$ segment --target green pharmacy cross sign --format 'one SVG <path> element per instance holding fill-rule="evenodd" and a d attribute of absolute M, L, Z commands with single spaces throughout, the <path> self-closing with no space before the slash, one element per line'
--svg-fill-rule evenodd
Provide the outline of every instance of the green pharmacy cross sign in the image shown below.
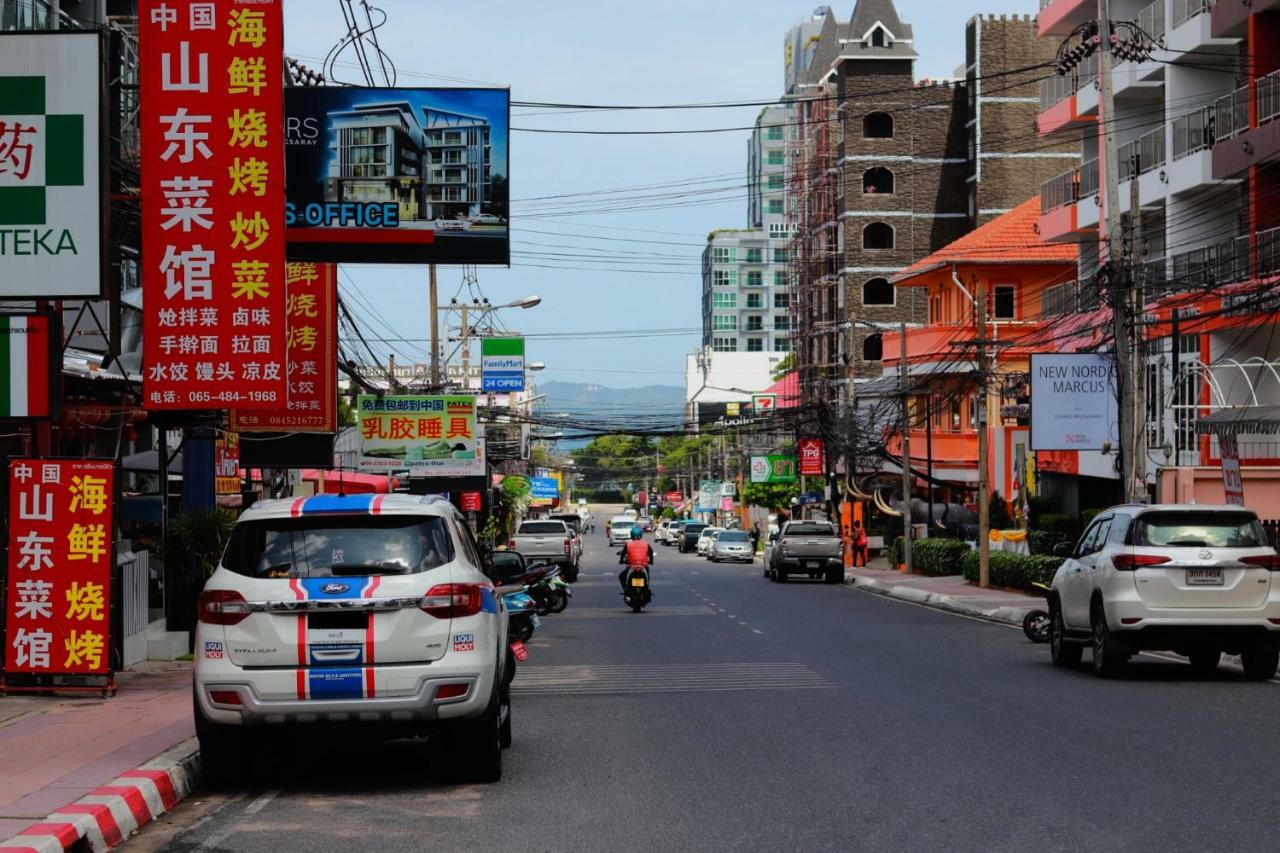
<path fill-rule="evenodd" d="M 755 483 L 775 483 L 788 484 L 797 482 L 797 467 L 795 455 L 770 455 L 768 456 L 752 456 L 750 462 L 750 482 Z"/>

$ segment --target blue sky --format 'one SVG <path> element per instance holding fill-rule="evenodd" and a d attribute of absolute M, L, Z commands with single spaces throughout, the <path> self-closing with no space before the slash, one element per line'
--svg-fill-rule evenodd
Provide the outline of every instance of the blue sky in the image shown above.
<path fill-rule="evenodd" d="M 700 249 L 709 230 L 746 225 L 745 179 L 747 131 L 667 136 L 574 136 L 513 131 L 510 142 L 513 268 L 478 268 L 479 288 L 496 305 L 536 292 L 544 299 L 538 308 L 502 312 L 507 329 L 532 335 L 634 329 L 688 330 L 646 338 L 617 339 L 530 338 L 527 358 L 548 364 L 539 378 L 623 387 L 683 383 L 684 358 L 700 341 Z M 400 86 L 510 85 L 514 100 L 580 104 L 652 104 L 766 99 L 782 93 L 783 39 L 787 28 L 813 12 L 816 0 L 651 0 L 644 4 L 614 0 L 443 2 L 436 0 L 376 0 L 390 18 L 378 37 L 398 68 Z M 426 270 L 421 268 L 345 266 L 341 287 L 373 337 L 424 339 L 427 335 Z M 950 76 L 963 59 L 963 23 L 977 13 L 1035 13 L 1037 0 L 981 0 L 981 4 L 897 0 L 899 15 L 914 26 L 918 77 Z M 512 127 L 613 130 L 742 127 L 753 123 L 758 107 L 701 110 L 593 112 L 512 109 Z M 286 50 L 315 68 L 345 29 L 337 1 L 286 0 Z M 701 183 L 639 191 L 648 194 L 694 193 L 645 203 L 660 208 L 571 216 L 583 203 L 602 204 L 589 195 L 564 200 L 545 197 L 689 180 Z M 398 361 L 426 361 L 424 342 L 372 343 L 381 356 L 393 347 Z M 460 268 L 440 268 L 441 301 L 455 294 L 463 282 Z M 355 64 L 339 66 L 339 80 L 360 81 Z M 852 2 L 830 4 L 841 21 L 849 19 Z"/>

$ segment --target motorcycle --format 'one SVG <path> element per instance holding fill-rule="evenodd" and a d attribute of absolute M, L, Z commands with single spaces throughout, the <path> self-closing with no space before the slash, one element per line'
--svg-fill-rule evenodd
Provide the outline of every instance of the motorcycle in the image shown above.
<path fill-rule="evenodd" d="M 1024 617 L 1022 625 L 1023 630 L 1028 639 L 1035 643 L 1045 643 L 1049 642 L 1050 619 L 1048 610 L 1036 609 L 1028 612 Z M 1051 590 L 1049 586 L 1041 582 L 1033 582 L 1033 586 L 1047 598 Z"/>
<path fill-rule="evenodd" d="M 652 597 L 648 570 L 641 567 L 633 566 L 628 568 L 625 578 L 625 590 L 623 594 L 626 604 L 636 613 L 641 612 L 646 605 L 650 603 Z"/>
<path fill-rule="evenodd" d="M 547 613 L 552 614 L 561 613 L 566 609 L 572 594 L 572 590 L 566 581 L 560 577 L 556 577 L 549 580 L 550 592 Z"/>
<path fill-rule="evenodd" d="M 523 643 L 531 639 L 536 628 L 540 627 L 540 621 L 536 612 L 538 603 L 522 588 L 503 593 L 502 597 L 509 617 L 509 637 Z"/>

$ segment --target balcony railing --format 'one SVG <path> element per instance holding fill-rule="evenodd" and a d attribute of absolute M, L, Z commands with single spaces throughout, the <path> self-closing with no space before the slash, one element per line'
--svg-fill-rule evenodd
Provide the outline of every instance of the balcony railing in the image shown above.
<path fill-rule="evenodd" d="M 1095 310 L 1101 306 L 1101 301 L 1095 284 L 1090 280 L 1080 281 L 1074 280 L 1046 288 L 1042 301 L 1042 315 L 1046 317 L 1059 316 Z"/>
<path fill-rule="evenodd" d="M 1140 11 L 1136 20 L 1137 25 L 1154 40 L 1159 40 L 1165 33 L 1165 5 L 1164 0 L 1157 0 Z"/>
<path fill-rule="evenodd" d="M 1095 158 L 1081 164 L 1079 171 L 1079 180 L 1078 199 L 1082 200 L 1099 193 L 1099 161 Z"/>
<path fill-rule="evenodd" d="M 1172 256 L 1172 285 L 1179 290 L 1215 287 L 1244 281 L 1250 277 L 1249 264 L 1249 235 L 1239 237 Z"/>
<path fill-rule="evenodd" d="M 1083 87 L 1092 83 L 1096 76 L 1096 72 L 1079 69 L 1065 75 L 1055 75 L 1040 81 L 1040 110 L 1045 110 L 1059 103 L 1078 92 Z"/>
<path fill-rule="evenodd" d="M 1244 86 L 1220 98 L 1215 102 L 1212 128 L 1214 141 L 1219 142 L 1232 137 L 1239 133 L 1249 129 L 1248 86 Z"/>
<path fill-rule="evenodd" d="M 1196 16 L 1207 13 L 1216 5 L 1216 0 L 1172 0 L 1172 6 L 1170 22 L 1170 28 L 1175 28 Z"/>
<path fill-rule="evenodd" d="M 1203 107 L 1174 119 L 1172 123 L 1172 160 L 1177 160 L 1213 146 L 1214 136 L 1213 129 L 1215 122 L 1214 107 Z"/>
<path fill-rule="evenodd" d="M 1259 125 L 1269 122 L 1280 115 L 1280 71 L 1274 71 L 1256 80 L 1257 121 Z"/>
<path fill-rule="evenodd" d="M 1256 253 L 1257 275 L 1260 277 L 1280 274 L 1280 227 L 1256 232 Z"/>
<path fill-rule="evenodd" d="M 1078 201 L 1078 169 L 1073 169 L 1051 179 L 1043 184 L 1041 190 L 1041 208 L 1043 214 L 1051 210 Z"/>
<path fill-rule="evenodd" d="M 0 0 L 0 31 L 27 30 L 45 30 L 51 28 L 51 23 L 54 19 L 51 4 L 42 0 Z"/>
<path fill-rule="evenodd" d="M 1141 175 L 1163 166 L 1165 162 L 1165 127 L 1161 126 L 1120 147 L 1118 153 L 1118 176 L 1120 181 L 1129 180 L 1135 173 Z"/>

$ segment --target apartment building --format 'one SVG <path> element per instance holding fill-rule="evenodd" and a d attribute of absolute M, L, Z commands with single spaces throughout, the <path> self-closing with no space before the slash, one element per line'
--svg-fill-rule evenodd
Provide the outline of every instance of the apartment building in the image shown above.
<path fill-rule="evenodd" d="M 1082 164 L 1045 183 L 1041 195 L 1040 236 L 1047 241 L 1080 243 L 1078 281 L 1060 286 L 1046 302 L 1046 312 L 1082 326 L 1081 346 L 1096 345 L 1082 329 L 1089 319 L 1104 314 L 1095 278 L 1103 251 L 1107 177 L 1100 165 L 1100 129 L 1112 122 L 1120 139 L 1117 204 L 1126 227 L 1114 249 L 1119 257 L 1135 259 L 1144 294 L 1147 347 L 1149 484 L 1156 499 L 1221 501 L 1219 430 L 1236 433 L 1249 504 L 1272 512 L 1280 510 L 1280 450 L 1264 407 L 1280 404 L 1275 288 L 1280 271 L 1280 209 L 1277 205 L 1280 116 L 1280 1 L 1256 0 L 1246 4 L 1208 0 L 1112 0 L 1112 19 L 1134 21 L 1163 45 L 1148 60 L 1121 62 L 1114 68 L 1115 115 L 1106 116 L 1096 84 L 1096 65 L 1045 83 L 1038 123 L 1042 139 L 1071 139 L 1081 152 Z M 1092 481 L 1114 479 L 1113 459 L 1098 453 L 1040 454 L 1047 488 L 1069 494 Z M 1045 38 L 1062 39 L 1079 23 L 1097 18 L 1097 0 L 1054 0 L 1043 4 L 1038 29 Z"/>
<path fill-rule="evenodd" d="M 787 93 L 796 115 L 797 134 L 789 147 L 788 213 L 796 232 L 793 243 L 793 336 L 804 400 L 851 399 L 859 383 L 880 375 L 885 331 L 926 320 L 926 304 L 915 288 L 900 292 L 891 279 L 909 265 L 1032 196 L 1044 178 L 1079 160 L 1077 148 L 1065 143 L 1038 144 L 1034 136 L 1039 97 L 1034 72 L 1016 70 L 1053 59 L 1056 43 L 1039 38 L 1031 16 L 977 16 L 966 24 L 965 61 L 954 80 L 917 81 L 914 72 L 917 50 L 911 25 L 901 20 L 892 0 L 858 0 L 847 23 L 841 23 L 827 6 L 791 30 L 787 38 Z"/>
<path fill-rule="evenodd" d="M 761 110 L 748 144 L 747 173 L 748 227 L 719 229 L 711 233 L 702 257 L 703 346 L 715 352 L 788 352 L 790 347 L 790 291 L 788 247 L 789 237 L 785 208 L 786 192 L 785 136 L 789 130 L 789 108 L 772 107 Z"/>

